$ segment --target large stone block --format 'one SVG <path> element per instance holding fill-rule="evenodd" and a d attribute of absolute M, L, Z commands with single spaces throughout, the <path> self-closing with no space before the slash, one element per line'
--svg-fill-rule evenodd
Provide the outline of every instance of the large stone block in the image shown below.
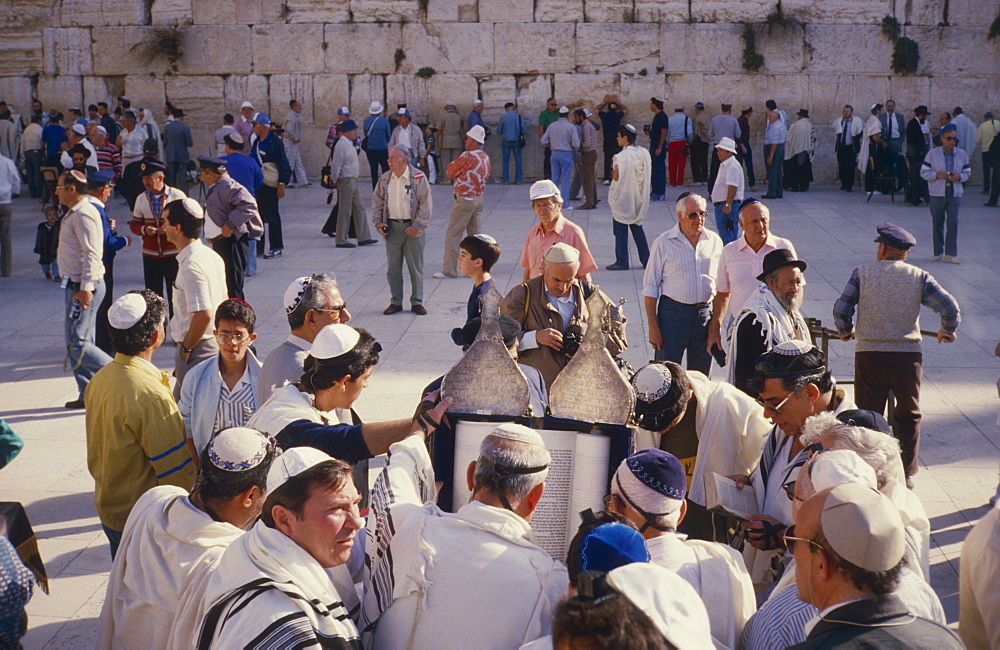
<path fill-rule="evenodd" d="M 740 2 L 732 2 L 728 0 L 690 0 L 690 21 L 694 23 L 722 23 L 761 22 L 776 9 L 778 4 L 777 0 L 744 0 Z"/>
<path fill-rule="evenodd" d="M 589 23 L 634 23 L 633 0 L 588 0 L 585 5 L 585 20 Z"/>
<path fill-rule="evenodd" d="M 890 92 L 888 96 L 893 98 L 899 107 L 907 113 L 918 105 L 930 103 L 931 87 L 932 79 L 924 76 L 905 76 L 895 75 L 890 78 Z M 867 112 L 870 105 L 875 101 L 862 106 L 855 105 L 855 114 L 860 115 Z M 884 101 L 879 98 L 879 102 Z"/>
<path fill-rule="evenodd" d="M 324 58 L 321 54 L 324 49 L 324 26 L 320 24 L 275 25 L 258 25 L 253 27 L 251 47 L 253 55 L 253 69 L 255 73 L 262 74 L 288 72 L 293 73 L 316 73 L 324 71 Z"/>
<path fill-rule="evenodd" d="M 224 100 L 224 82 L 222 78 L 217 76 L 171 76 L 165 79 L 166 93 L 170 100 L 176 107 L 185 110 L 185 121 L 192 123 L 213 124 L 221 123 L 221 117 L 227 110 L 227 106 Z"/>
<path fill-rule="evenodd" d="M 1000 71 L 997 67 L 997 63 L 1000 59 L 1000 39 L 987 40 L 987 29 L 978 27 L 953 27 L 912 27 L 907 29 L 907 35 L 918 43 L 920 50 L 920 62 L 918 70 L 919 74 L 978 77 L 985 76 L 996 76 Z"/>
<path fill-rule="evenodd" d="M 258 112 L 271 113 L 271 106 L 269 98 L 269 86 L 267 77 L 258 75 L 231 75 L 224 78 L 224 82 L 222 95 L 226 112 L 231 113 L 235 116 L 239 114 L 241 104 L 245 101 L 250 101 Z"/>
<path fill-rule="evenodd" d="M 159 120 L 160 117 L 159 109 L 166 103 L 166 88 L 164 78 L 153 75 L 129 75 L 124 78 L 124 93 L 131 100 L 133 107 L 151 107 Z"/>
<path fill-rule="evenodd" d="M 516 102 L 516 80 L 514 76 L 497 76 L 480 79 L 478 86 L 479 95 L 484 103 L 483 118 L 493 129 L 505 112 L 504 104 L 508 102 Z"/>
<path fill-rule="evenodd" d="M 809 73 L 884 74 L 891 73 L 892 44 L 881 33 L 881 27 L 874 25 L 809 25 L 806 31 L 806 39 L 812 48 L 808 69 Z"/>
<path fill-rule="evenodd" d="M 0 41 L 0 75 L 31 75 L 42 71 L 44 62 L 43 53 L 43 40 L 41 31 L 5 30 Z"/>
<path fill-rule="evenodd" d="M 82 92 L 85 104 L 95 103 L 99 101 L 106 101 L 113 107 L 115 98 L 125 95 L 125 78 L 120 76 L 110 77 L 101 77 L 87 76 L 82 78 Z"/>
<path fill-rule="evenodd" d="M 138 25 L 147 24 L 147 14 L 144 0 L 62 0 L 62 3 L 40 2 L 35 4 L 46 7 L 53 17 L 57 9 L 52 4 L 59 4 L 58 14 L 62 26 L 73 26 L 90 27 L 118 25 Z M 55 26 L 53 19 L 50 25 L 45 26 Z"/>
<path fill-rule="evenodd" d="M 14 114 L 27 115 L 30 111 L 30 106 L 34 95 L 34 91 L 31 78 L 23 76 L 8 76 L 4 77 L 0 77 L 0 96 L 6 101 Z"/>
<path fill-rule="evenodd" d="M 386 109 L 382 115 L 387 115 L 390 110 L 395 110 L 395 106 L 390 107 L 386 98 L 384 77 L 380 75 L 361 74 L 359 75 L 348 75 L 349 93 L 351 105 L 356 105 L 359 110 L 363 110 L 362 115 L 367 116 L 367 109 L 372 101 L 380 101 Z M 336 111 L 335 107 L 331 110 Z"/>
<path fill-rule="evenodd" d="M 855 74 L 853 78 L 853 100 L 845 103 L 851 103 L 855 108 L 855 112 L 861 119 L 866 121 L 870 115 L 870 107 L 876 103 L 883 103 L 890 97 L 891 83 L 892 76 L 888 75 L 871 75 Z"/>
<path fill-rule="evenodd" d="M 948 20 L 951 25 L 968 26 L 990 26 L 998 13 L 996 7 L 992 12 L 984 9 L 984 3 L 980 0 L 949 0 L 949 5 Z"/>
<path fill-rule="evenodd" d="M 680 105 L 685 107 L 687 114 L 693 115 L 694 104 L 699 101 L 706 102 L 706 87 L 710 84 L 728 84 L 720 89 L 731 88 L 728 81 L 738 75 L 714 75 L 711 82 L 706 82 L 706 75 L 698 74 L 671 74 L 666 76 L 666 82 L 663 95 L 656 95 L 665 102 L 665 109 L 669 115 L 673 113 L 676 106 Z M 754 84 L 754 76 L 739 77 L 739 83 L 742 91 L 743 84 Z M 648 106 L 649 100 L 648 96 L 641 105 Z"/>
<path fill-rule="evenodd" d="M 678 23 L 687 22 L 689 18 L 689 3 L 685 0 L 634 0 L 633 19 L 636 23 Z"/>
<path fill-rule="evenodd" d="M 757 29 L 756 48 L 764 57 L 764 72 L 771 74 L 801 73 L 804 69 L 808 62 L 806 40 L 806 32 L 803 27 L 794 26 L 768 28 L 762 27 Z M 739 48 L 732 54 L 741 67 L 744 42 L 741 37 L 736 40 Z"/>
<path fill-rule="evenodd" d="M 89 29 L 75 28 L 67 28 L 63 29 L 47 28 L 42 31 L 43 51 L 46 74 L 73 75 L 85 75 L 93 73 L 93 64 L 91 54 L 91 38 Z"/>
<path fill-rule="evenodd" d="M 275 74 L 269 77 L 269 94 L 270 104 L 273 110 L 272 119 L 283 122 L 289 110 L 289 101 L 294 98 L 302 104 L 303 109 L 300 115 L 302 122 L 307 123 L 312 121 L 314 105 L 314 82 L 317 77 L 326 75 Z M 345 90 L 346 88 L 346 75 L 340 75 L 343 79 Z"/>
<path fill-rule="evenodd" d="M 738 118 L 741 110 L 747 106 L 755 107 L 757 111 L 763 112 L 770 79 L 770 75 L 706 74 L 702 76 L 703 88 L 700 96 L 690 96 L 678 102 L 686 107 L 688 113 L 693 115 L 694 103 L 700 99 L 705 103 L 707 111 L 713 116 L 721 113 L 721 103 L 732 104 L 732 115 Z M 677 103 L 672 101 L 666 108 L 667 112 L 672 112 L 672 104 Z"/>
<path fill-rule="evenodd" d="M 284 0 L 288 23 L 344 23 L 350 21 L 350 7 L 347 1 L 331 2 L 327 0 Z"/>
<path fill-rule="evenodd" d="M 402 48 L 406 56 L 400 71 L 413 73 L 425 66 L 433 67 L 437 72 L 458 73 L 488 73 L 492 71 L 494 45 L 493 40 L 493 25 L 484 24 L 417 23 L 402 25 Z"/>
<path fill-rule="evenodd" d="M 178 63 L 178 73 L 183 74 L 246 74 L 252 71 L 251 51 L 245 47 L 231 47 L 235 43 L 248 43 L 251 35 L 250 27 L 243 25 L 234 25 L 224 26 L 204 25 L 183 28 L 183 56 Z"/>
<path fill-rule="evenodd" d="M 83 106 L 82 87 L 81 77 L 67 76 L 61 76 L 57 77 L 45 75 L 39 77 L 37 84 L 37 98 L 49 109 L 55 109 L 63 112 L 68 106 Z M 27 108 L 30 109 L 30 103 Z"/>
<path fill-rule="evenodd" d="M 619 99 L 629 110 L 627 114 L 627 120 L 635 126 L 641 132 L 644 125 L 651 124 L 653 115 L 649 107 L 651 97 L 663 98 L 667 90 L 666 74 L 652 74 L 644 76 L 621 74 L 619 80 L 620 88 Z"/>
<path fill-rule="evenodd" d="M 492 0 L 483 0 L 479 6 L 479 21 L 486 23 L 529 23 L 534 21 L 534 0 L 506 0 L 502 1 Z"/>
<path fill-rule="evenodd" d="M 782 0 L 781 4 L 783 12 L 788 15 L 813 25 L 820 24 L 853 24 L 857 25 L 874 24 L 879 24 L 884 16 L 892 14 L 894 3 L 890 0 L 840 0 L 836 2 L 814 2 L 810 0 Z"/>
<path fill-rule="evenodd" d="M 730 24 L 709 25 L 680 23 L 661 25 L 661 63 L 665 68 L 667 73 L 703 72 L 708 71 L 719 73 L 728 72 L 733 73 L 742 72 L 741 60 L 743 45 L 740 35 L 741 26 Z"/>
<path fill-rule="evenodd" d="M 855 114 L 865 119 L 863 115 L 864 107 L 852 104 L 854 87 L 853 78 L 850 74 L 832 74 L 828 75 L 810 75 L 808 79 L 807 96 L 803 107 L 810 111 L 810 119 L 817 128 L 821 125 L 830 125 L 834 120 L 842 117 L 842 109 L 845 104 L 851 104 L 855 109 Z"/>
<path fill-rule="evenodd" d="M 168 25 L 189 24 L 193 22 L 192 7 L 192 0 L 153 0 L 151 8 L 151 23 L 154 25 Z"/>
<path fill-rule="evenodd" d="M 385 76 L 386 93 L 390 103 L 390 112 L 394 112 L 397 104 L 404 103 L 411 114 L 411 120 L 422 124 L 428 122 L 428 110 L 429 106 L 428 97 L 428 80 L 409 74 L 394 74 Z M 434 75 L 439 76 L 453 76 L 451 75 Z"/>
<path fill-rule="evenodd" d="M 192 15 L 195 24 L 235 24 L 248 25 L 284 23 L 287 12 L 285 0 L 259 0 L 255 2 L 241 2 L 237 0 L 192 0 Z M 288 1 L 289 7 L 296 3 L 292 0 Z M 346 4 L 342 2 L 330 4 Z"/>
<path fill-rule="evenodd" d="M 382 23 L 417 22 L 422 21 L 421 0 L 350 0 L 350 6 L 352 17 L 355 22 L 377 22 Z"/>
<path fill-rule="evenodd" d="M 247 43 L 250 37 L 250 27 L 238 25 L 224 27 L 186 25 L 149 27 L 143 26 L 94 28 L 92 36 L 93 66 L 94 73 L 99 75 L 132 74 L 138 69 L 162 75 L 168 71 L 180 74 L 238 74 L 251 72 L 251 58 L 244 48 L 228 47 L 229 43 L 238 42 Z"/>
<path fill-rule="evenodd" d="M 479 0 L 427 0 L 427 22 L 479 22 Z"/>
<path fill-rule="evenodd" d="M 621 91 L 620 81 L 621 75 L 609 73 L 599 74 L 558 74 L 554 75 L 556 95 L 561 105 L 565 104 L 572 109 L 581 108 L 588 108 L 596 113 L 596 108 L 602 101 L 606 94 L 620 95 Z"/>
<path fill-rule="evenodd" d="M 517 90 L 517 99 L 518 111 L 525 119 L 529 126 L 533 128 L 537 126 L 539 113 L 543 110 L 549 97 L 555 97 L 561 101 L 554 93 L 553 78 L 547 75 L 520 75 L 515 77 Z"/>
<path fill-rule="evenodd" d="M 495 24 L 494 29 L 494 71 L 499 73 L 526 74 L 563 72 L 574 69 L 576 64 L 575 25 L 571 24 Z M 532 47 L 524 47 L 525 43 L 530 43 Z"/>
<path fill-rule="evenodd" d="M 944 20 L 944 8 L 951 0 L 923 0 L 919 2 L 901 3 L 895 14 L 901 24 L 911 26 L 917 25 L 932 26 L 937 25 Z"/>
<path fill-rule="evenodd" d="M 562 23 L 573 22 L 582 22 L 584 19 L 584 0 L 536 0 L 535 4 L 534 17 L 535 21 L 540 22 L 558 22 Z"/>
<path fill-rule="evenodd" d="M 352 107 L 351 103 L 349 79 L 347 75 L 339 74 L 322 74 L 309 77 L 299 77 L 303 81 L 311 79 L 311 92 L 310 103 L 304 105 L 303 114 L 303 122 L 309 122 L 319 125 L 328 125 L 337 120 L 337 110 L 340 106 L 348 105 L 357 117 L 363 118 L 367 116 L 368 101 L 357 101 Z M 271 83 L 272 102 L 273 101 L 275 77 L 271 77 Z M 307 114 L 312 117 L 306 118 Z"/>
<path fill-rule="evenodd" d="M 37 29 L 58 26 L 57 15 L 57 9 L 58 3 L 51 0 L 0 0 L 0 28 L 5 30 L 12 29 Z"/>
<path fill-rule="evenodd" d="M 777 104 L 778 108 L 785 111 L 789 118 L 789 124 L 795 121 L 795 113 L 801 108 L 807 108 L 806 103 L 808 99 L 808 77 L 804 75 L 775 75 L 767 77 L 766 90 L 762 100 L 773 99 Z M 763 104 L 760 111 L 763 112 Z"/>
<path fill-rule="evenodd" d="M 579 24 L 577 28 L 576 50 L 577 72 L 618 72 L 635 73 L 644 68 L 650 73 L 655 72 L 660 63 L 660 30 L 658 25 L 622 24 Z"/>
<path fill-rule="evenodd" d="M 346 25 L 325 25 L 326 60 L 325 71 L 351 74 L 366 73 L 392 73 L 396 71 L 395 55 L 402 45 L 401 25 L 397 24 L 348 24 Z"/>
<path fill-rule="evenodd" d="M 475 77 L 465 74 L 438 74 L 427 80 L 427 111 L 428 119 L 436 122 L 444 111 L 444 105 L 450 102 L 454 103 L 463 120 L 467 118 L 473 102 L 478 97 L 479 85 Z M 396 101 L 390 93 L 394 109 Z"/>
<path fill-rule="evenodd" d="M 982 121 L 982 116 L 986 110 L 993 110 L 995 114 L 997 109 L 996 104 L 986 104 L 991 96 L 985 96 L 983 83 L 982 79 L 968 77 L 964 78 L 952 76 L 936 76 L 931 79 L 929 100 L 927 103 L 932 112 L 930 117 L 932 124 L 937 125 L 937 115 L 945 111 L 950 112 L 956 106 L 960 106 L 977 125 Z M 992 86 L 998 86 L 997 82 L 993 81 Z M 993 95 L 994 101 L 997 96 Z"/>

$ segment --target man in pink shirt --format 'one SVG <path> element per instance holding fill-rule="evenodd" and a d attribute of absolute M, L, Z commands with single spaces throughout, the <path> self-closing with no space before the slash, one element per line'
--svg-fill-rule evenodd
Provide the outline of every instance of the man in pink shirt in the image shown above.
<path fill-rule="evenodd" d="M 485 129 L 479 125 L 475 125 L 466 133 L 465 150 L 457 159 L 448 164 L 446 171 L 448 178 L 453 179 L 453 202 L 447 227 L 442 267 L 441 271 L 433 274 L 433 278 L 458 278 L 458 268 L 457 264 L 461 240 L 466 236 L 472 236 L 480 233 L 480 216 L 483 210 L 483 192 L 491 173 L 490 157 L 481 149 L 486 137 Z"/>
<path fill-rule="evenodd" d="M 584 232 L 579 226 L 565 218 L 561 213 L 562 197 L 558 187 L 550 180 L 541 180 L 531 186 L 529 194 L 533 209 L 539 220 L 528 232 L 520 261 L 520 265 L 524 268 L 523 283 L 542 274 L 542 262 L 545 251 L 553 245 L 560 242 L 568 244 L 579 252 L 579 268 L 576 278 L 590 280 L 590 273 L 598 268 L 589 250 Z"/>
<path fill-rule="evenodd" d="M 756 199 L 747 197 L 739 207 L 739 223 L 743 236 L 725 246 L 721 254 L 718 271 L 716 293 L 713 302 L 712 318 L 709 324 L 707 344 L 710 353 L 714 344 L 722 349 L 726 348 L 723 332 L 727 330 L 733 314 L 738 314 L 748 298 L 759 283 L 756 277 L 762 273 L 764 257 L 770 252 L 779 249 L 788 249 L 793 257 L 797 256 L 793 244 L 788 240 L 774 235 L 769 231 L 770 219 L 768 207 Z"/>

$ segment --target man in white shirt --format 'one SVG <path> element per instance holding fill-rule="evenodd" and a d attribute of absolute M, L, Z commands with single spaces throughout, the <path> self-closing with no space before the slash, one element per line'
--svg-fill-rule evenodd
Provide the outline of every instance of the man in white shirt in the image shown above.
<path fill-rule="evenodd" d="M 258 381 L 258 398 L 261 406 L 269 399 L 274 391 L 291 381 L 299 381 L 303 372 L 303 365 L 317 334 L 327 325 L 350 322 L 351 317 L 334 278 L 324 273 L 294 279 L 284 293 L 283 304 L 291 332 L 286 340 L 271 351 L 264 360 Z"/>
<path fill-rule="evenodd" d="M 174 398 L 178 399 L 185 374 L 198 363 L 219 354 L 219 348 L 210 328 L 217 306 L 227 299 L 225 268 L 223 259 L 200 239 L 205 217 L 201 206 L 193 199 L 185 198 L 168 203 L 163 207 L 164 219 L 163 231 L 168 240 L 178 248 L 178 271 L 174 286 L 174 313 L 170 322 L 171 334 L 176 344 Z"/>
<path fill-rule="evenodd" d="M 658 237 L 652 244 L 650 258 L 643 277 L 645 312 L 648 320 L 650 342 L 655 352 L 654 359 L 679 362 L 687 352 L 687 369 L 697 370 L 707 375 L 712 363 L 707 347 L 708 326 L 711 315 L 710 304 L 714 296 L 716 279 L 723 243 L 719 236 L 705 228 L 707 212 L 705 199 L 697 194 L 683 193 L 676 202 L 678 224 Z"/>
<path fill-rule="evenodd" d="M 838 163 L 838 175 L 842 191 L 852 192 L 855 179 L 854 169 L 861 142 L 861 135 L 864 129 L 864 122 L 858 117 L 853 115 L 853 106 L 845 105 L 842 111 L 842 117 L 835 120 L 832 125 L 835 136 L 835 147 Z"/>
<path fill-rule="evenodd" d="M 66 131 L 69 138 L 66 151 L 65 149 L 61 155 L 60 162 L 64 169 L 69 169 L 73 167 L 73 161 L 69 150 L 78 145 L 85 147 L 89 153 L 86 162 L 86 167 L 92 167 L 96 170 L 99 169 L 99 165 L 95 148 L 86 136 L 87 132 L 86 127 L 80 124 L 74 124 Z"/>
<path fill-rule="evenodd" d="M 687 483 L 684 467 L 674 455 L 658 449 L 643 449 L 622 461 L 612 479 L 608 508 L 625 516 L 637 526 L 645 539 L 652 563 L 674 571 L 691 585 L 708 606 L 712 636 L 716 647 L 736 648 L 743 626 L 756 609 L 755 597 L 749 575 L 738 552 L 725 544 L 691 539 L 676 530 L 687 511 L 686 491 Z"/>
<path fill-rule="evenodd" d="M 348 241 L 348 235 L 352 218 L 358 239 L 358 245 L 364 246 L 378 243 L 370 237 L 367 217 L 358 191 L 357 182 L 360 171 L 358 156 L 354 143 L 358 128 L 356 123 L 349 118 L 339 124 L 339 135 L 334 146 L 330 164 L 331 172 L 330 181 L 336 184 L 338 195 L 338 209 L 336 232 L 336 248 L 355 248 L 355 244 Z"/>
<path fill-rule="evenodd" d="M 0 277 L 9 277 L 12 271 L 12 239 L 11 232 L 12 210 L 12 195 L 19 193 L 21 184 L 21 179 L 14 161 L 0 153 Z"/>
<path fill-rule="evenodd" d="M 737 240 L 739 231 L 736 216 L 734 212 L 734 204 L 739 205 L 744 197 L 744 188 L 743 169 L 736 156 L 736 144 L 732 138 L 724 137 L 715 146 L 716 155 L 720 163 L 714 178 L 715 182 L 712 189 L 711 196 L 715 212 L 715 217 L 718 231 L 724 245 Z"/>

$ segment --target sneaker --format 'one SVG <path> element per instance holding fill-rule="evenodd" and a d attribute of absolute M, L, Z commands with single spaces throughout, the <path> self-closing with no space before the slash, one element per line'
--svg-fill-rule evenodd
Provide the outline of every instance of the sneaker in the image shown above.
<path fill-rule="evenodd" d="M 459 277 L 455 275 L 450 275 L 440 271 L 435 273 L 431 276 L 436 279 L 453 279 Z"/>
<path fill-rule="evenodd" d="M 960 260 L 955 256 L 945 255 L 944 257 L 944 261 L 948 263 L 955 264 L 961 264 Z"/>
<path fill-rule="evenodd" d="M 934 255 L 929 258 L 928 257 L 928 261 L 934 262 L 938 262 L 942 260 L 942 255 Z"/>
<path fill-rule="evenodd" d="M 610 185 L 611 183 L 611 181 L 609 180 L 604 180 L 602 184 L 606 186 Z"/>
<path fill-rule="evenodd" d="M 264 259 L 273 259 L 281 256 L 284 249 L 273 249 L 263 255 Z"/>

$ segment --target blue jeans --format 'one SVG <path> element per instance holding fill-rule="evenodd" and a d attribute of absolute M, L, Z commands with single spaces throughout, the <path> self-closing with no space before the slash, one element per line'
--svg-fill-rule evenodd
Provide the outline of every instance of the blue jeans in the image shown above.
<path fill-rule="evenodd" d="M 41 173 L 42 159 L 42 150 L 28 150 L 25 153 L 24 163 L 25 161 L 26 178 L 29 188 L 30 198 L 42 198 L 44 181 Z"/>
<path fill-rule="evenodd" d="M 523 182 L 522 159 L 522 149 L 518 146 L 518 142 L 502 142 L 502 159 L 503 163 L 502 180 L 504 183 L 509 182 L 509 162 L 510 154 L 513 153 L 515 164 L 515 178 L 517 182 Z"/>
<path fill-rule="evenodd" d="M 616 257 L 615 266 L 629 267 L 628 237 L 630 229 L 634 239 L 641 264 L 644 268 L 648 262 L 649 254 L 649 250 L 646 236 L 641 224 L 632 224 L 626 225 L 613 220 L 613 231 L 615 239 L 615 253 Z"/>
<path fill-rule="evenodd" d="M 775 149 L 771 164 L 766 164 L 768 183 L 768 189 L 767 194 L 772 197 L 783 197 L 783 191 L 784 144 L 778 144 Z M 764 144 L 764 155 L 766 160 L 772 145 Z"/>
<path fill-rule="evenodd" d="M 188 167 L 188 162 L 169 162 L 167 165 L 167 172 L 166 177 L 167 185 L 179 189 L 186 194 L 188 191 L 188 177 L 187 173 Z"/>
<path fill-rule="evenodd" d="M 747 144 L 747 150 L 745 154 L 741 153 L 737 153 L 737 160 L 746 167 L 746 171 L 750 187 L 756 186 L 756 180 L 753 165 L 753 160 L 752 147 Z"/>
<path fill-rule="evenodd" d="M 251 239 L 249 242 L 249 256 L 246 268 L 246 276 L 251 276 L 255 274 L 257 270 L 257 252 L 258 240 Z"/>
<path fill-rule="evenodd" d="M 112 561 L 114 561 L 122 539 L 123 533 L 122 531 L 116 531 L 102 524 L 103 530 L 109 541 L 110 550 Z"/>
<path fill-rule="evenodd" d="M 725 245 L 737 239 L 739 234 L 738 213 L 738 204 L 731 205 L 731 215 L 727 215 L 723 212 L 724 202 L 714 206 L 715 217 L 718 233 L 722 239 Z M 730 228 L 726 226 L 727 219 L 732 224 Z"/>
<path fill-rule="evenodd" d="M 552 150 L 551 157 L 552 180 L 559 189 L 562 196 L 563 202 L 562 206 L 565 207 L 569 205 L 571 183 L 574 165 L 574 157 L 572 152 L 568 151 L 558 151 Z"/>
<path fill-rule="evenodd" d="M 657 319 L 662 339 L 661 350 L 654 351 L 654 359 L 672 361 L 679 364 L 686 350 L 687 356 L 687 369 L 699 371 L 708 376 L 712 359 L 707 350 L 707 330 L 712 308 L 681 304 L 662 295 L 658 302 Z"/>
<path fill-rule="evenodd" d="M 957 256 L 957 236 L 961 198 L 949 197 L 937 197 L 931 196 L 929 206 L 932 218 L 933 238 L 933 255 L 939 255 L 943 253 L 950 256 Z"/>
<path fill-rule="evenodd" d="M 82 311 L 79 317 L 72 319 L 68 317 L 74 295 L 79 291 L 68 287 L 64 290 L 65 298 L 65 338 L 69 353 L 69 359 L 79 391 L 79 398 L 83 399 L 85 389 L 90 380 L 102 367 L 111 361 L 111 357 L 98 347 L 95 342 L 97 315 L 97 310 L 104 298 L 106 290 L 105 280 L 101 278 L 95 282 L 91 305 Z"/>

